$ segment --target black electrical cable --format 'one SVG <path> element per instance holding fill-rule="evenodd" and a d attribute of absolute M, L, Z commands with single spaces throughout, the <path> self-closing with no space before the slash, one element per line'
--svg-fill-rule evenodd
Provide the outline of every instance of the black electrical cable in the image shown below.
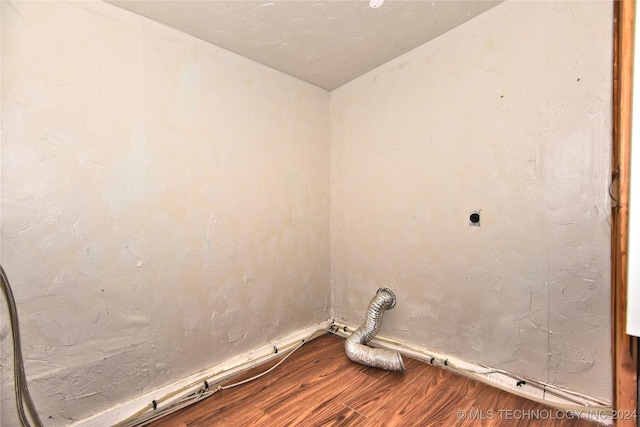
<path fill-rule="evenodd" d="M 4 270 L 0 264 L 0 279 L 3 293 L 6 299 L 8 308 L 12 333 L 14 365 L 14 384 L 16 403 L 19 418 L 23 426 L 27 427 L 31 427 L 24 407 L 25 405 L 35 427 L 42 427 L 42 423 L 38 415 L 29 391 L 25 373 L 22 354 L 17 310 L 10 283 Z"/>

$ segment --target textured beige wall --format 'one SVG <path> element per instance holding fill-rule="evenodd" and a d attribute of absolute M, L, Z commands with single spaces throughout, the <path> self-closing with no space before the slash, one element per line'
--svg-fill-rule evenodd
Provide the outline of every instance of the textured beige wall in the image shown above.
<path fill-rule="evenodd" d="M 555 384 L 599 398 L 610 399 L 609 244 L 610 238 L 608 184 L 610 171 L 612 2 L 507 2 L 331 93 L 332 147 L 332 191 L 331 228 L 332 311 L 338 320 L 358 325 L 377 287 L 390 286 L 399 298 L 396 308 L 386 314 L 380 334 L 430 349 Z M 469 227 L 469 213 L 481 209 L 481 227 Z"/>
<path fill-rule="evenodd" d="M 19 306 L 27 369 L 35 402 L 47 426 L 62 426 L 255 348 L 329 317 L 329 121 L 327 92 L 173 30 L 100 2 L 2 2 L 2 263 L 10 277 Z M 9 327 L 3 307 L 2 328 L 2 426 L 17 425 L 12 389 Z"/>
<path fill-rule="evenodd" d="M 503 5 L 331 93 L 331 137 L 328 93 L 235 55 L 103 3 L 2 2 L 2 263 L 10 276 L 20 308 L 27 367 L 37 405 L 48 426 L 65 425 L 329 317 L 329 166 L 332 172 L 331 285 L 333 316 L 348 323 L 358 323 L 378 286 L 390 286 L 398 294 L 398 306 L 384 316 L 382 335 L 564 386 L 597 397 L 610 398 L 608 173 L 610 158 L 611 37 L 612 5 L 608 2 L 514 2 Z M 3 308 L 1 331 L 2 425 L 15 426 L 8 324 Z M 472 209 L 482 209 L 482 227 L 467 226 Z"/>

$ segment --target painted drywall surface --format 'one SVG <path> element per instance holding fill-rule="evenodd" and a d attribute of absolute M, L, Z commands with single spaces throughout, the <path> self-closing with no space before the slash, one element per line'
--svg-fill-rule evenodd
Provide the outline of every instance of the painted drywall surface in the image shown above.
<path fill-rule="evenodd" d="M 367 1 L 227 1 L 107 0 L 112 3 L 183 31 L 326 89 L 331 90 L 466 21 L 499 3 L 500 0 L 446 1 L 391 1 L 374 10 Z"/>
<path fill-rule="evenodd" d="M 331 269 L 332 311 L 338 320 L 358 325 L 378 287 L 389 286 L 399 298 L 396 308 L 386 313 L 380 334 L 465 359 L 568 388 L 601 399 L 611 399 L 609 295 L 609 203 L 612 12 L 611 2 L 507 2 L 331 93 L 332 147 Z M 469 214 L 481 210 L 481 227 L 469 227 Z"/>
<path fill-rule="evenodd" d="M 199 371 L 329 317 L 329 147 L 328 95 L 325 91 L 103 2 L 2 2 L 2 262 L 12 282 L 20 313 L 26 366 L 34 400 L 47 426 L 65 425 Z M 12 390 L 9 327 L 3 307 L 2 328 L 2 426 L 17 426 Z"/>

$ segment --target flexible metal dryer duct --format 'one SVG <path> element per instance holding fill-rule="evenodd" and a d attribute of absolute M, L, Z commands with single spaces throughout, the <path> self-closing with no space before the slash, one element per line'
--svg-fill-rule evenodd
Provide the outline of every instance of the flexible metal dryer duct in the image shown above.
<path fill-rule="evenodd" d="M 373 339 L 380 329 L 382 317 L 385 310 L 394 308 L 396 302 L 396 298 L 394 293 L 388 288 L 382 287 L 377 292 L 368 307 L 365 323 L 356 330 L 345 342 L 345 348 L 347 356 L 353 361 L 361 364 L 392 371 L 404 371 L 404 365 L 401 355 L 397 352 L 389 350 L 370 347 L 366 345 Z"/>

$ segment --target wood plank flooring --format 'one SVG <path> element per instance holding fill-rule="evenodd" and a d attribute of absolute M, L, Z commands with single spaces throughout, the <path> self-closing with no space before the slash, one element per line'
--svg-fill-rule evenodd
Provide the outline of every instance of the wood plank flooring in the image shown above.
<path fill-rule="evenodd" d="M 429 364 L 405 357 L 406 373 L 388 372 L 352 363 L 344 353 L 344 339 L 327 333 L 304 345 L 272 372 L 254 381 L 219 392 L 201 402 L 154 422 L 152 427 L 267 426 L 514 426 L 592 427 L 600 424 L 581 419 L 569 419 L 555 416 L 555 410 Z M 264 365 L 226 382 L 231 383 L 263 371 L 270 366 Z M 536 410 L 549 410 L 552 415 L 543 420 L 531 419 Z"/>

